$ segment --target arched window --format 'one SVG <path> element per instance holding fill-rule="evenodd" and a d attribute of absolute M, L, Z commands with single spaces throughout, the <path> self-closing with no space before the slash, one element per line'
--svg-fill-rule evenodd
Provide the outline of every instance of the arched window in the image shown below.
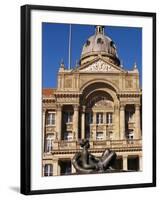
<path fill-rule="evenodd" d="M 46 138 L 46 152 L 51 152 L 53 149 L 53 145 L 54 135 L 53 134 L 49 134 Z"/>
<path fill-rule="evenodd" d="M 53 165 L 51 164 L 45 164 L 44 169 L 44 176 L 53 176 Z"/>

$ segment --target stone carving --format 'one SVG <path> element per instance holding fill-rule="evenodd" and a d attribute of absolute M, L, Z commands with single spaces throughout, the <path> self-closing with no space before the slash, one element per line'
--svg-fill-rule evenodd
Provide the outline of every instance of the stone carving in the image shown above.
<path fill-rule="evenodd" d="M 46 127 L 46 132 L 54 132 L 55 130 L 55 126 L 53 127 Z"/>
<path fill-rule="evenodd" d="M 66 79 L 65 82 L 65 88 L 71 88 L 72 86 L 72 79 Z"/>
<path fill-rule="evenodd" d="M 103 72 L 116 71 L 114 72 L 119 71 L 117 69 L 106 63 L 101 60 L 98 61 L 85 68 L 80 71 L 83 72 Z"/>
<path fill-rule="evenodd" d="M 87 140 L 82 140 L 80 144 L 81 148 L 82 146 L 82 151 L 75 154 L 72 160 L 72 163 L 75 168 L 77 173 L 90 173 L 101 172 L 105 172 L 114 170 L 112 167 L 113 164 L 116 158 L 116 153 L 107 149 L 105 150 L 100 158 L 96 157 L 89 152 L 88 150 L 90 146 L 89 141 Z"/>
<path fill-rule="evenodd" d="M 92 107 L 94 108 L 107 107 L 108 109 L 110 109 L 108 108 L 113 109 L 113 102 L 110 100 L 105 96 L 97 96 L 93 97 L 87 104 L 87 107 Z"/>
<path fill-rule="evenodd" d="M 128 88 L 133 88 L 133 81 L 131 80 L 126 80 L 125 87 Z"/>

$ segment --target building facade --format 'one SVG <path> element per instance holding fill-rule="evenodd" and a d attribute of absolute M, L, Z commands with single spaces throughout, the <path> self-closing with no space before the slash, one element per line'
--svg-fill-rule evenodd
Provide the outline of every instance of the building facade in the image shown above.
<path fill-rule="evenodd" d="M 61 175 L 75 173 L 75 170 L 71 163 L 72 158 L 76 152 L 80 151 L 79 141 L 84 138 L 88 138 L 90 142 L 90 149 L 91 153 L 97 156 L 101 156 L 102 152 L 107 148 L 109 148 L 117 153 L 117 159 L 114 167 L 118 169 L 142 171 L 142 156 L 141 103 L 142 92 L 140 87 L 139 78 L 139 72 L 135 63 L 132 70 L 128 71 L 122 65 L 118 57 L 116 47 L 112 39 L 105 35 L 103 26 L 96 26 L 94 35 L 89 37 L 83 47 L 79 63 L 72 69 L 67 69 L 62 62 L 58 73 L 57 82 L 57 88 L 53 89 L 43 89 L 43 96 L 42 100 L 43 110 L 43 119 L 42 132 L 43 136 L 42 153 L 42 176 Z"/>

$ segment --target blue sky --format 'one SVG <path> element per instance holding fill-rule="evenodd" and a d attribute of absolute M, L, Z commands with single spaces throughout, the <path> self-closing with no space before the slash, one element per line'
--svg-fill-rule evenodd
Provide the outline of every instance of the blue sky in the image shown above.
<path fill-rule="evenodd" d="M 42 75 L 42 82 L 43 88 L 53 88 L 57 86 L 57 77 L 58 71 L 60 64 L 62 58 L 66 67 L 68 67 L 68 46 L 69 40 L 69 24 L 42 23 L 42 28 Z M 119 58 L 123 63 L 124 69 L 129 70 L 133 69 L 133 65 L 136 61 L 140 74 L 140 78 L 141 80 L 142 68 L 142 28 L 131 27 L 109 26 L 105 26 L 105 34 L 111 38 L 114 42 L 117 48 Z M 74 24 L 72 27 L 72 32 L 71 55 L 71 67 L 75 66 L 77 60 L 79 61 L 83 45 L 90 36 L 94 34 L 95 30 L 94 25 L 79 25 Z"/>

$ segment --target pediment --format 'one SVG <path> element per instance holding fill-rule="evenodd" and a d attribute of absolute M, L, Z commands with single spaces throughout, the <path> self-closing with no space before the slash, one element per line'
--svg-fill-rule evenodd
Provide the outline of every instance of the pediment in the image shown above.
<path fill-rule="evenodd" d="M 78 71 L 81 72 L 96 72 L 94 73 L 100 72 L 104 73 L 109 72 L 122 72 L 123 70 L 119 67 L 113 65 L 109 63 L 104 61 L 104 60 L 99 59 L 99 60 L 92 63 L 86 66 L 85 66 Z"/>

